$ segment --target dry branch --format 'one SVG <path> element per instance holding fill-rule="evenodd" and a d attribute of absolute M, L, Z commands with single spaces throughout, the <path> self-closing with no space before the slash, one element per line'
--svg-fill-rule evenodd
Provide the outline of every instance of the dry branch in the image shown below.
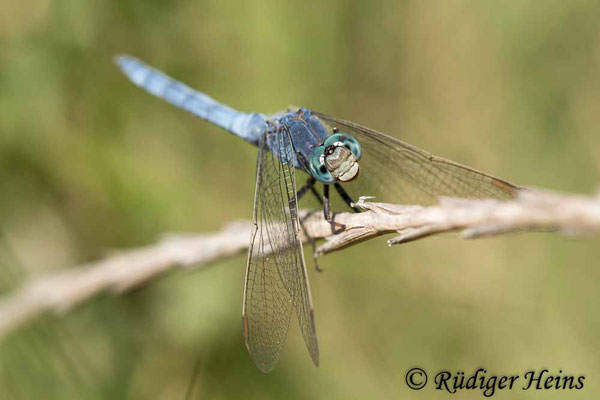
<path fill-rule="evenodd" d="M 552 231 L 570 235 L 581 235 L 600 230 L 600 196 L 565 195 L 548 192 L 525 191 L 514 201 L 450 199 L 441 198 L 439 205 L 428 207 L 398 205 L 370 202 L 363 198 L 356 205 L 365 211 L 359 214 L 345 213 L 335 215 L 335 221 L 345 225 L 345 229 L 333 234 L 330 224 L 323 219 L 322 212 L 301 212 L 306 233 L 315 239 L 324 238 L 325 242 L 315 250 L 319 256 L 377 236 L 393 233 L 399 234 L 387 243 L 400 244 L 443 232 L 460 231 L 463 238 L 472 238 L 525 230 Z M 217 233 L 167 237 L 153 245 L 116 254 L 104 260 L 30 279 L 22 286 L 0 300 L 0 338 L 42 313 L 48 311 L 63 313 L 104 291 L 119 293 L 153 279 L 169 270 L 194 266 L 199 267 L 221 259 L 247 251 L 252 223 L 240 222 L 227 226 Z"/>
<path fill-rule="evenodd" d="M 520 193 L 519 197 L 513 201 L 503 201 L 490 199 L 476 200 L 470 199 L 440 198 L 439 205 L 427 207 L 368 202 L 363 198 L 355 205 L 366 211 L 359 214 L 341 214 L 336 216 L 335 221 L 346 225 L 346 230 L 336 235 L 323 235 L 321 223 L 319 231 L 311 230 L 327 240 L 316 250 L 319 255 L 325 254 L 370 238 L 391 233 L 398 233 L 395 238 L 388 240 L 388 244 L 400 244 L 423 238 L 435 234 L 456 231 L 461 231 L 461 238 L 468 239 L 519 231 L 553 231 L 570 236 L 583 235 L 600 230 L 600 193 L 594 196 L 572 195 L 561 194 L 545 191 L 526 190 Z"/>
<path fill-rule="evenodd" d="M 103 260 L 31 278 L 18 289 L 0 299 L 0 338 L 44 311 L 66 312 L 104 290 L 119 293 L 142 284 L 172 269 L 206 265 L 216 260 L 238 254 L 247 249 L 250 229 L 250 222 L 229 224 L 218 233 L 166 237 L 156 244 L 137 249 L 115 254 Z"/>

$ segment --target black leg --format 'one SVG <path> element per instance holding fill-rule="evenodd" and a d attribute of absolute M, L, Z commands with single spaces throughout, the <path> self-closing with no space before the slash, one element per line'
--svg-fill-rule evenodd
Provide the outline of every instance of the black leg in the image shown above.
<path fill-rule="evenodd" d="M 345 225 L 333 221 L 330 205 L 329 190 L 329 185 L 325 184 L 324 186 L 323 207 L 324 217 L 326 221 L 330 223 L 333 235 L 341 232 L 335 230 L 335 226 L 339 226 L 340 230 L 345 230 Z"/>
<path fill-rule="evenodd" d="M 319 193 L 314 186 L 314 183 L 316 183 L 316 179 L 312 176 L 310 176 L 309 181 L 299 192 L 306 189 L 303 188 L 307 186 L 311 190 L 313 194 L 321 205 L 323 205 L 322 199 Z M 297 152 L 296 154 L 300 163 L 308 174 L 310 174 L 310 168 L 309 163 L 305 156 L 301 152 Z M 310 181 L 313 184 L 309 184 Z"/>
<path fill-rule="evenodd" d="M 297 200 L 301 200 L 300 199 L 309 189 L 313 189 L 314 191 L 314 185 L 316 181 L 316 179 L 315 178 L 311 176 L 305 184 L 305 185 L 300 188 L 297 192 L 296 194 Z"/>
<path fill-rule="evenodd" d="M 357 213 L 361 212 L 360 209 L 356 208 L 351 205 L 354 201 L 352 199 L 339 183 L 335 183 L 334 186 L 338 193 L 346 203 L 353 211 Z"/>
<path fill-rule="evenodd" d="M 314 185 L 310 188 L 313 194 L 321 206 L 323 206 L 323 200 L 320 194 L 317 190 Z"/>
<path fill-rule="evenodd" d="M 305 193 L 309 190 L 311 191 L 321 206 L 323 205 L 323 201 L 320 194 L 319 193 L 315 187 L 316 180 L 315 178 L 311 176 L 308 180 L 305 185 L 304 185 L 296 192 L 297 200 L 299 201 L 301 197 L 303 197 Z"/>
<path fill-rule="evenodd" d="M 332 222 L 332 218 L 331 214 L 329 196 L 329 185 L 324 185 L 323 207 L 324 215 L 325 220 L 329 222 L 330 223 Z"/>

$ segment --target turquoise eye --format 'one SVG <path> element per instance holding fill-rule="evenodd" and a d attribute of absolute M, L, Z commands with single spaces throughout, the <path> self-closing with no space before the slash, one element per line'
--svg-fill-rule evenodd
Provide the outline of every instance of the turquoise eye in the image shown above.
<path fill-rule="evenodd" d="M 337 142 L 340 142 L 351 151 L 358 160 L 360 160 L 362 153 L 361 146 L 359 142 L 352 136 L 348 134 L 342 133 L 335 133 L 328 137 L 324 143 L 324 147 L 329 146 Z"/>
<path fill-rule="evenodd" d="M 325 146 L 322 145 L 315 148 L 309 158 L 310 170 L 313 177 L 324 183 L 332 183 L 335 181 L 334 179 L 327 169 L 324 163 L 324 154 Z"/>

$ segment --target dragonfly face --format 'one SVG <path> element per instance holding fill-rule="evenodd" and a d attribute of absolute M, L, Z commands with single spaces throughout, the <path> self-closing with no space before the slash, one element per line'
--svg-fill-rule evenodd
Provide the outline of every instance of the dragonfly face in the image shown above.
<path fill-rule="evenodd" d="M 340 133 L 335 133 L 327 138 L 323 144 L 314 149 L 309 160 L 311 169 L 311 174 L 317 179 L 325 183 L 342 182 L 350 182 L 358 177 L 360 169 L 358 161 L 360 160 L 362 153 L 360 144 L 355 138 L 348 134 Z"/>

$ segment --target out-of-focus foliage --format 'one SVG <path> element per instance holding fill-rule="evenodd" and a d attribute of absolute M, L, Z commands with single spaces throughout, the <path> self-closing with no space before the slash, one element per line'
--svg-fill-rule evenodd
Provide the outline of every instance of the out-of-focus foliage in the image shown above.
<path fill-rule="evenodd" d="M 271 0 L 224 1 L 24 0 L 0 2 L 0 291 L 7 293 L 33 273 L 50 271 L 103 257 L 108 250 L 147 244 L 166 231 L 211 231 L 232 220 L 251 217 L 256 150 L 230 135 L 152 97 L 131 85 L 110 61 L 114 53 L 131 53 L 236 108 L 269 113 L 291 105 L 307 106 L 378 129 L 433 152 L 521 184 L 581 192 L 593 191 L 600 179 L 600 6 L 597 1 L 325 1 L 283 2 Z M 599 397 L 600 277 L 598 239 L 570 240 L 545 233 L 466 242 L 449 236 L 387 249 L 383 240 L 369 242 L 323 258 L 324 275 L 310 272 L 323 365 L 313 368 L 295 325 L 276 371 L 266 376 L 255 370 L 243 346 L 240 317 L 245 256 L 224 262 L 206 270 L 175 273 L 119 298 L 103 296 L 62 318 L 48 316 L 11 335 L 0 343 L 0 399 L 183 399 L 196 365 L 197 369 L 193 398 L 345 398 L 445 398 L 451 395 L 428 389 L 413 393 L 404 385 L 404 372 L 416 364 L 431 372 L 446 369 L 471 371 L 482 365 L 490 372 L 512 374 L 543 367 L 587 376 L 582 392 L 513 390 L 505 396 L 525 398 Z M 481 398 L 480 391 L 466 391 L 460 398 Z"/>

